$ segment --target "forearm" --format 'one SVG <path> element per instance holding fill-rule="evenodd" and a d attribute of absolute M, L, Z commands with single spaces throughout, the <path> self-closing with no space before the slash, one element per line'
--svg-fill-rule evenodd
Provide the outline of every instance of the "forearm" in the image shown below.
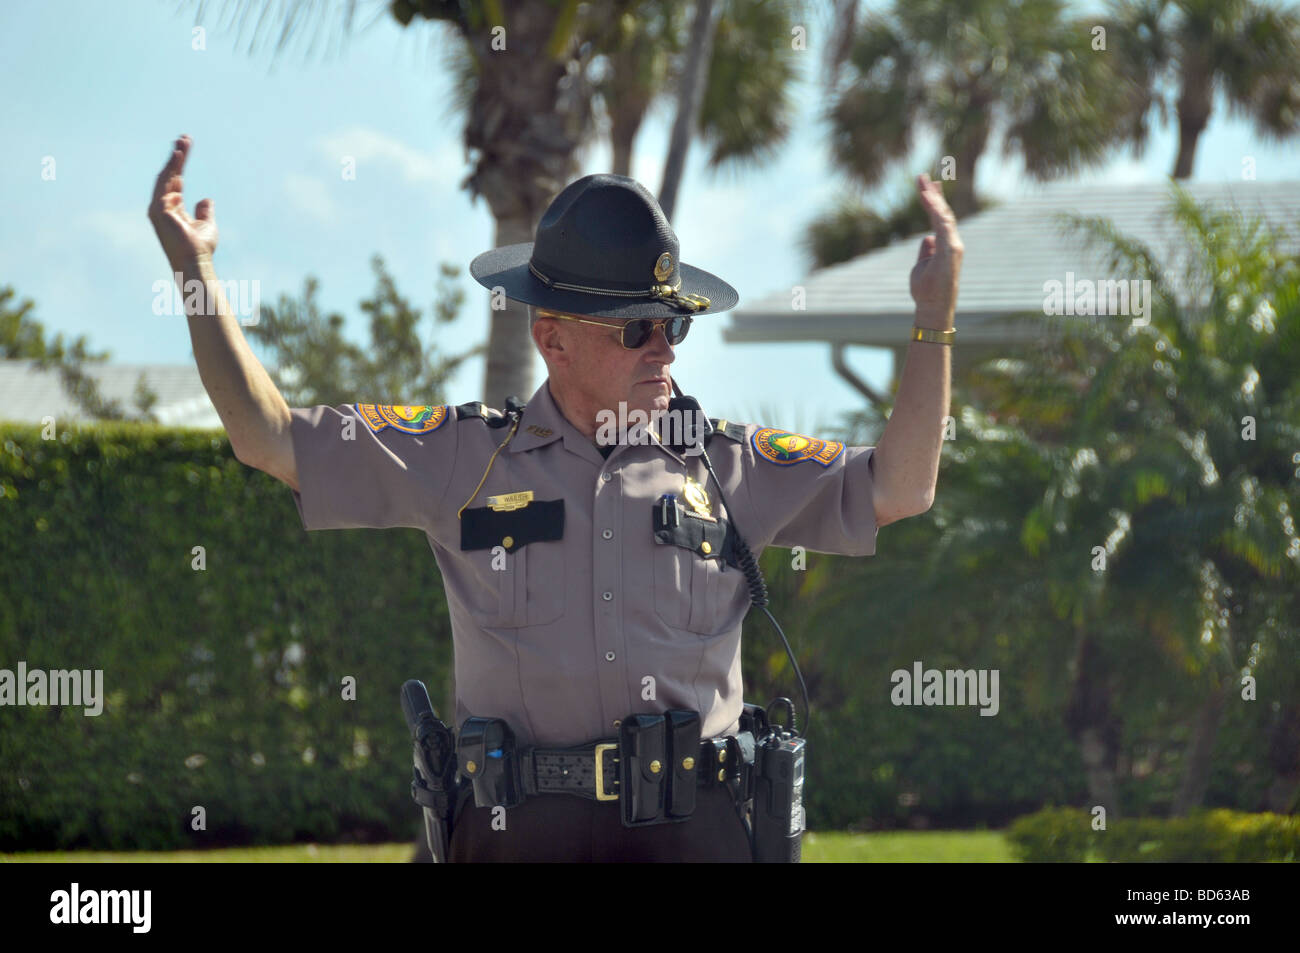
<path fill-rule="evenodd" d="M 927 510 L 933 501 L 943 440 L 944 418 L 949 414 L 951 365 L 950 345 L 911 340 L 892 413 L 877 444 L 877 460 L 873 467 L 875 482 L 883 498 L 896 501 L 909 512 L 898 515 L 913 515 Z M 952 312 L 939 313 L 917 308 L 915 326 L 943 330 L 953 329 Z"/>
<path fill-rule="evenodd" d="M 289 408 L 265 368 L 255 357 L 225 296 L 210 256 L 201 256 L 179 267 L 192 345 L 201 380 L 229 436 L 234 454 L 243 462 L 283 478 L 294 477 Z M 193 297 L 186 292 L 194 279 L 203 282 L 203 295 Z"/>

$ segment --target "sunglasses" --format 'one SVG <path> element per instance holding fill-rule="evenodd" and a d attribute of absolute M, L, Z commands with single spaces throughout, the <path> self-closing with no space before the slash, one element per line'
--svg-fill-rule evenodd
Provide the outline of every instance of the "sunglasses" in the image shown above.
<path fill-rule="evenodd" d="M 639 318 L 631 319 L 623 323 L 621 329 L 621 344 L 624 349 L 639 349 L 649 341 L 657 328 L 662 326 L 668 343 L 674 346 L 681 343 L 687 335 L 693 319 L 688 316 L 674 316 L 660 319 Z M 538 312 L 540 316 L 573 321 L 611 329 L 619 326 L 616 325 L 543 310 Z"/>

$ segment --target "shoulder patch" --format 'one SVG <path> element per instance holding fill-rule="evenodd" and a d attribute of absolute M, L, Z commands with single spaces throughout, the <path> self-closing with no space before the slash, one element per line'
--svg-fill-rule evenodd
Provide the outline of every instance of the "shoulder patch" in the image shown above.
<path fill-rule="evenodd" d="M 402 432 L 410 434 L 422 434 L 434 431 L 445 422 L 449 415 L 447 405 L 398 405 L 354 404 L 353 406 L 372 432 L 376 433 L 390 426 Z"/>
<path fill-rule="evenodd" d="M 710 436 L 717 435 L 723 436 L 736 442 L 744 442 L 745 425 L 718 418 L 709 418 L 712 429 Z"/>
<path fill-rule="evenodd" d="M 826 441 L 774 428 L 760 428 L 752 436 L 752 447 L 759 456 L 777 465 L 791 465 L 813 459 L 824 467 L 829 466 L 843 451 L 844 443 L 836 441 Z"/>

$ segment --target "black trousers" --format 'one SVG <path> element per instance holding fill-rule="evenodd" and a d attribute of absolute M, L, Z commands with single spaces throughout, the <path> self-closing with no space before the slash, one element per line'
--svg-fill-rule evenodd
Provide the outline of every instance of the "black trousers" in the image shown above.
<path fill-rule="evenodd" d="M 621 825 L 618 801 L 599 802 L 567 794 L 545 794 L 528 797 L 522 804 L 509 809 L 475 808 L 472 796 L 463 804 L 449 838 L 448 861 L 458 862 L 753 862 L 748 831 L 727 788 L 700 788 L 694 813 L 687 821 L 630 828 Z"/>

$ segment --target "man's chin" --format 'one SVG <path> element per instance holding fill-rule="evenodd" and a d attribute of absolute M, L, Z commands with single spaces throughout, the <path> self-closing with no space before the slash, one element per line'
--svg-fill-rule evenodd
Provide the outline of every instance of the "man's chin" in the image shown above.
<path fill-rule="evenodd" d="M 671 397 L 671 392 L 668 385 L 656 384 L 639 385 L 633 390 L 641 393 L 634 393 L 633 399 L 628 402 L 629 408 L 637 408 L 649 413 L 657 411 L 664 412 L 668 410 Z"/>

